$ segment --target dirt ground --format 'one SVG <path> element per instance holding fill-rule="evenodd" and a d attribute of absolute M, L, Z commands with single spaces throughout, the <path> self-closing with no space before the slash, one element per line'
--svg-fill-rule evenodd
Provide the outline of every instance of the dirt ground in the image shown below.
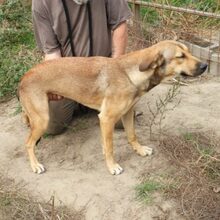
<path fill-rule="evenodd" d="M 114 137 L 116 159 L 124 169 L 124 174 L 117 176 L 113 176 L 108 173 L 102 153 L 100 141 L 100 132 L 98 120 L 96 115 L 92 114 L 76 118 L 73 122 L 71 126 L 64 134 L 53 137 L 47 137 L 42 139 L 38 146 L 37 153 L 39 160 L 47 167 L 47 172 L 41 175 L 34 174 L 31 170 L 24 147 L 24 142 L 28 132 L 28 128 L 22 123 L 20 114 L 15 114 L 19 102 L 15 99 L 5 103 L 0 104 L 0 172 L 18 182 L 22 182 L 25 188 L 35 196 L 47 202 L 53 194 L 56 200 L 57 205 L 61 203 L 70 207 L 77 209 L 85 208 L 85 219 L 90 220 L 140 220 L 163 219 L 178 220 L 183 218 L 175 214 L 175 202 L 166 200 L 160 195 L 158 195 L 155 202 L 148 205 L 144 205 L 135 199 L 135 187 L 140 181 L 141 175 L 154 172 L 165 168 L 167 163 L 166 159 L 157 147 L 157 141 L 150 140 L 149 129 L 149 119 L 151 116 L 148 110 L 148 105 L 154 106 L 158 96 L 166 94 L 172 84 L 162 84 L 155 88 L 145 95 L 137 105 L 137 110 L 143 111 L 143 115 L 137 117 L 136 130 L 141 143 L 154 147 L 154 154 L 149 157 L 143 158 L 134 153 L 128 144 L 125 135 L 123 131 L 117 130 Z M 217 78 L 206 77 L 187 84 L 189 86 L 181 86 L 181 90 L 177 98 L 180 102 L 173 111 L 168 111 L 165 118 L 162 122 L 162 131 L 167 133 L 178 134 L 186 132 L 214 131 L 219 137 L 220 133 L 220 80 Z"/>

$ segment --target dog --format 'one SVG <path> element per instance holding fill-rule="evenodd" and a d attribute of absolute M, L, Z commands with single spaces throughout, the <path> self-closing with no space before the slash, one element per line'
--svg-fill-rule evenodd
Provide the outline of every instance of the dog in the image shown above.
<path fill-rule="evenodd" d="M 121 119 L 129 142 L 133 148 L 140 156 L 152 155 L 152 148 L 147 147 L 140 144 L 137 139 L 134 128 L 134 106 L 144 94 L 164 80 L 181 75 L 190 76 L 198 76 L 205 72 L 207 64 L 202 62 L 191 54 L 185 45 L 176 41 L 162 41 L 148 48 L 133 52 L 123 55 L 118 58 L 94 57 L 68 57 L 45 61 L 35 66 L 26 73 L 21 79 L 18 90 L 19 95 L 24 117 L 30 126 L 30 134 L 26 141 L 26 147 L 33 172 L 40 174 L 45 171 L 44 166 L 38 162 L 34 152 L 34 148 L 37 142 L 47 129 L 49 119 L 48 98 L 48 93 L 51 93 L 66 97 L 84 105 L 99 111 L 98 115 L 100 123 L 103 151 L 108 169 L 112 175 L 117 175 L 123 172 L 123 168 L 119 164 L 115 162 L 113 154 L 113 134 L 115 123 Z"/>

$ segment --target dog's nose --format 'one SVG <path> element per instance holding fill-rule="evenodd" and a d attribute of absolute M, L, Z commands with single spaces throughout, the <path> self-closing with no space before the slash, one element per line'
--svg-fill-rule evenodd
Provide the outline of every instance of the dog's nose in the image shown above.
<path fill-rule="evenodd" d="M 204 72 L 206 69 L 208 65 L 205 63 L 201 63 L 200 66 L 201 71 Z"/>

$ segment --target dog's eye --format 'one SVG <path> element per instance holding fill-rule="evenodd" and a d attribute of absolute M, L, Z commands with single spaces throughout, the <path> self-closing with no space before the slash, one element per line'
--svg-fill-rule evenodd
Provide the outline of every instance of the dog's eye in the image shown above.
<path fill-rule="evenodd" d="M 176 58 L 185 58 L 185 54 L 183 53 L 176 55 Z"/>

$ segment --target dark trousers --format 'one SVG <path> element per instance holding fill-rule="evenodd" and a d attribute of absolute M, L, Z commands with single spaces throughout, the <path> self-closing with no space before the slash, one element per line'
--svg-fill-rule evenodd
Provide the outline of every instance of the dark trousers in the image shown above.
<path fill-rule="evenodd" d="M 70 124 L 72 120 L 74 111 L 76 111 L 78 107 L 78 103 L 72 100 L 64 98 L 64 99 L 56 101 L 50 101 L 49 104 L 49 110 L 50 118 L 48 127 L 47 132 L 49 134 L 53 134 L 53 135 L 62 133 Z"/>

